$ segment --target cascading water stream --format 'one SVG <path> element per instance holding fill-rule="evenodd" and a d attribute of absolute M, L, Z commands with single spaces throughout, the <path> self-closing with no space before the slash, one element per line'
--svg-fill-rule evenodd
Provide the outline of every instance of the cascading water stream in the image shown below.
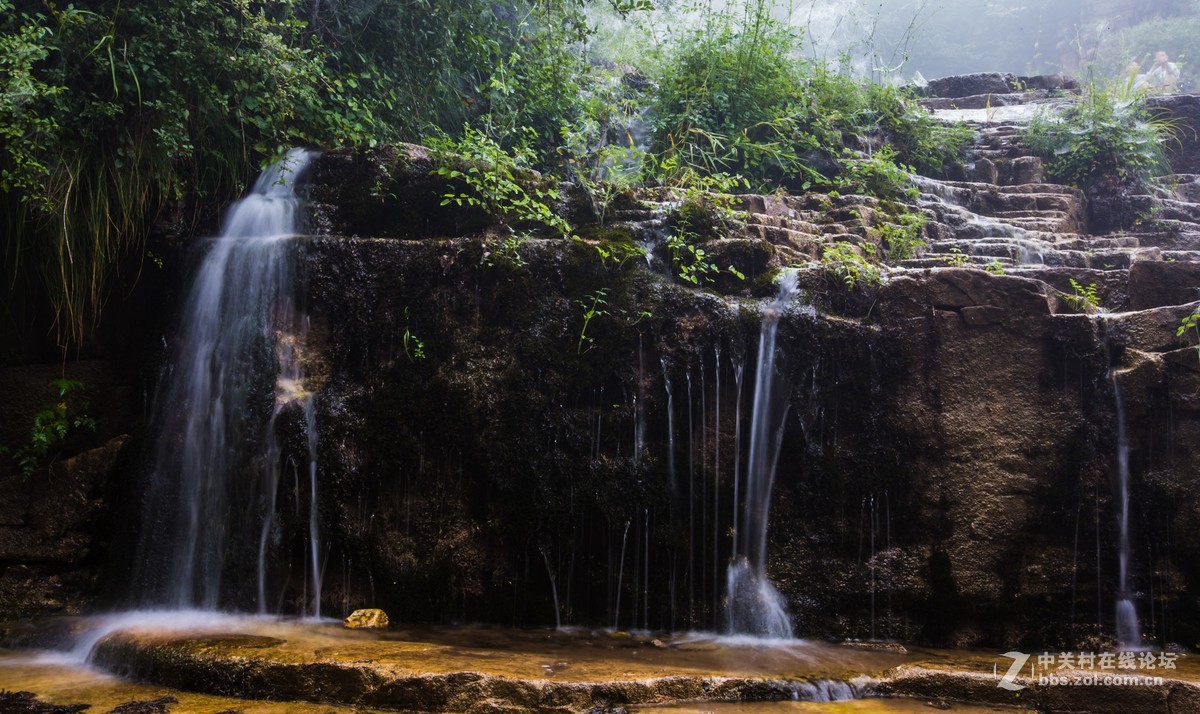
<path fill-rule="evenodd" d="M 276 526 L 275 504 L 282 449 L 275 434 L 277 420 L 288 405 L 299 405 L 304 413 L 310 493 L 309 574 L 311 614 L 319 614 L 320 580 L 315 461 L 316 440 L 314 396 L 304 390 L 300 355 L 306 328 L 294 302 L 296 277 L 292 249 L 300 203 L 294 187 L 313 154 L 296 148 L 260 176 L 250 193 L 231 207 L 222 235 L 215 239 L 197 272 L 185 301 L 174 355 L 157 400 L 152 427 L 148 485 L 134 584 L 136 599 L 144 605 L 212 609 L 226 601 L 247 601 L 256 559 L 259 609 L 266 610 L 266 568 Z"/>
<path fill-rule="evenodd" d="M 1124 403 L 1115 371 L 1111 376 L 1114 392 L 1117 419 L 1118 507 L 1119 547 L 1119 563 L 1118 596 L 1115 613 L 1117 638 L 1122 648 L 1128 649 L 1142 646 L 1139 622 L 1129 582 L 1129 570 L 1131 551 L 1129 527 L 1130 507 L 1129 483 L 1130 479 L 1129 456 L 1130 450 L 1126 426 Z"/>
<path fill-rule="evenodd" d="M 779 320 L 799 293 L 798 278 L 796 271 L 785 271 L 780 279 L 778 296 L 765 309 L 761 328 L 752 412 L 750 446 L 742 508 L 741 526 L 735 534 L 735 555 L 727 570 L 726 607 L 730 634 L 745 634 L 777 638 L 792 638 L 793 629 L 783 598 L 766 577 L 766 546 L 770 500 L 787 410 L 785 388 L 776 372 L 776 340 Z"/>

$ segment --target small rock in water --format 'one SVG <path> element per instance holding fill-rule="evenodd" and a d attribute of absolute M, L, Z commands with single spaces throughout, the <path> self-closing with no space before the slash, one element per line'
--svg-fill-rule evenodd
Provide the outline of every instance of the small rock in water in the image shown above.
<path fill-rule="evenodd" d="M 343 623 L 345 628 L 356 629 L 378 629 L 387 628 L 389 624 L 388 617 L 384 611 L 380 609 L 361 609 L 355 611 L 345 618 Z"/>

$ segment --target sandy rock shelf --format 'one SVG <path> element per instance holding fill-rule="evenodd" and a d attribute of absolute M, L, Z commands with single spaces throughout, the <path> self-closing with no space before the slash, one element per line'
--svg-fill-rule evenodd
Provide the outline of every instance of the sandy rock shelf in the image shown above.
<path fill-rule="evenodd" d="M 95 642 L 91 663 L 129 680 L 185 692 L 252 701 L 303 702 L 378 710 L 458 712 L 505 711 L 610 711 L 628 707 L 798 700 L 825 701 L 858 697 L 897 697 L 915 702 L 964 703 L 970 707 L 1021 707 L 1060 712 L 1179 712 L 1200 710 L 1200 662 L 1183 655 L 1174 670 L 1135 673 L 1164 677 L 1162 683 L 1150 686 L 1041 686 L 1027 678 L 1016 680 L 1028 688 L 1016 693 L 996 687 L 1009 660 L 993 653 L 848 646 L 810 641 L 768 642 L 697 635 L 672 638 L 583 630 L 560 632 L 481 627 L 458 627 L 363 632 L 343 630 L 337 623 L 302 623 L 235 617 L 222 625 L 197 628 L 113 628 Z M 7 681 L 0 667 L 0 688 L 21 689 L 21 681 Z M 1070 671 L 1067 675 L 1078 679 L 1094 673 Z"/>

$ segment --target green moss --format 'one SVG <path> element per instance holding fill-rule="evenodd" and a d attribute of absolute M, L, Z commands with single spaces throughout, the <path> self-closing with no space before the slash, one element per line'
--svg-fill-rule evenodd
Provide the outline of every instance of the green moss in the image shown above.
<path fill-rule="evenodd" d="M 705 192 L 691 192 L 672 214 L 671 223 L 685 238 L 688 243 L 694 245 L 725 237 L 729 230 L 730 210 L 724 205 L 728 198 Z"/>
<path fill-rule="evenodd" d="M 595 223 L 578 227 L 574 233 L 579 237 L 604 243 L 635 245 L 635 236 L 633 230 L 627 226 L 610 226 L 602 227 Z"/>

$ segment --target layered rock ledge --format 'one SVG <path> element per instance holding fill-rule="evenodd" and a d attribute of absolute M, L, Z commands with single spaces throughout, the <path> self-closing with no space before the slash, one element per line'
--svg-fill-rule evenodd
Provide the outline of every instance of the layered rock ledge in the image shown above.
<path fill-rule="evenodd" d="M 1071 681 L 1048 686 L 1022 675 L 1013 681 L 1024 688 L 1016 693 L 998 686 L 1010 660 L 1000 655 L 873 646 L 862 648 L 812 642 L 768 643 L 692 638 L 657 640 L 620 633 L 527 631 L 483 628 L 451 628 L 370 634 L 338 632 L 335 627 L 257 621 L 227 630 L 188 631 L 120 630 L 103 637 L 93 649 L 92 660 L 110 670 L 154 685 L 248 700 L 298 701 L 389 710 L 474 712 L 495 711 L 617 711 L 631 706 L 711 702 L 827 701 L 868 696 L 907 697 L 948 707 L 952 702 L 1037 709 L 1041 711 L 1106 713 L 1195 711 L 1200 704 L 1200 664 L 1182 656 L 1177 669 L 1158 671 L 1055 671 L 1057 677 Z M 1161 676 L 1163 681 L 1144 685 L 1086 681 L 1097 676 Z"/>

